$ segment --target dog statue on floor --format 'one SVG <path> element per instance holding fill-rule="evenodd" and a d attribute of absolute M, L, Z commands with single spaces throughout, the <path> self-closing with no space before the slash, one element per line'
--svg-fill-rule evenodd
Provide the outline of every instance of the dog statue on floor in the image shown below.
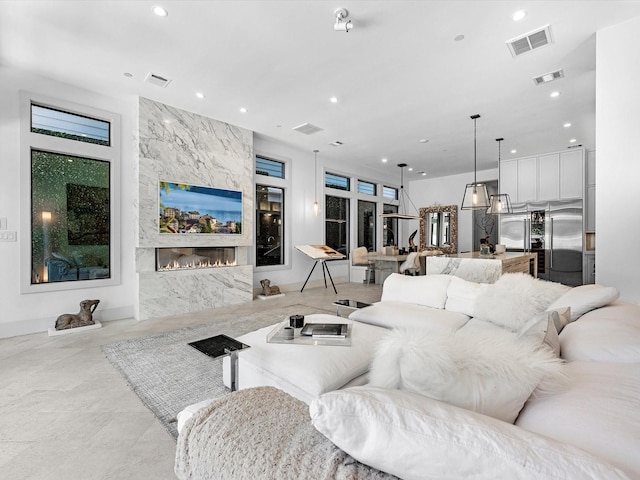
<path fill-rule="evenodd" d="M 83 300 L 80 304 L 80 310 L 78 314 L 63 314 L 58 317 L 55 324 L 55 329 L 60 330 L 86 326 L 95 324 L 92 315 L 101 300 Z"/>
<path fill-rule="evenodd" d="M 281 294 L 280 290 L 278 286 L 271 286 L 270 284 L 270 280 L 268 279 L 264 279 L 260 281 L 263 291 L 263 295 L 266 296 L 278 295 Z"/>

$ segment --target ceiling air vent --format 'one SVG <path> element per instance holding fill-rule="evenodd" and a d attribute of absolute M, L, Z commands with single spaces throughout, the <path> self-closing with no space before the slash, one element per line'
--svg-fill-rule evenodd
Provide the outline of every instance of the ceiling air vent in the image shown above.
<path fill-rule="evenodd" d="M 511 39 L 506 42 L 512 55 L 516 57 L 531 51 L 542 47 L 552 43 L 549 24 L 545 26 L 521 36 Z"/>
<path fill-rule="evenodd" d="M 171 81 L 171 80 L 165 78 L 159 75 L 149 72 L 146 76 L 144 80 L 147 82 L 160 87 L 165 88 L 166 88 Z"/>
<path fill-rule="evenodd" d="M 335 141 L 331 142 L 330 141 L 330 145 L 335 146 L 339 146 L 343 145 L 343 142 L 342 142 L 338 140 Z"/>
<path fill-rule="evenodd" d="M 536 86 L 538 85 L 556 80 L 556 79 L 564 77 L 564 74 L 562 69 L 556 71 L 544 74 L 540 76 L 532 78 Z"/>
<path fill-rule="evenodd" d="M 309 123 L 304 123 L 302 124 L 292 128 L 292 130 L 308 135 L 309 135 L 322 131 L 323 129 Z"/>

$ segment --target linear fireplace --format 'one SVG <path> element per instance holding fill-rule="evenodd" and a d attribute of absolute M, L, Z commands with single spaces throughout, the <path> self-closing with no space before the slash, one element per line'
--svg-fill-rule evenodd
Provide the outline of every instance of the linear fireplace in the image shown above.
<path fill-rule="evenodd" d="M 156 248 L 156 271 L 165 271 L 191 269 L 217 268 L 237 265 L 236 256 L 236 247 L 181 247 L 179 248 Z"/>

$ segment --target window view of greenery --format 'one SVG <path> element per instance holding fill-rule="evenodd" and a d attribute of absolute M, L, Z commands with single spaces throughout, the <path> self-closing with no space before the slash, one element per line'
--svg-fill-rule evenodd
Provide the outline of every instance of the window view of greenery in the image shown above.
<path fill-rule="evenodd" d="M 256 185 L 256 266 L 280 265 L 284 264 L 284 237 L 283 233 L 284 203 L 284 189 L 280 188 L 261 185 Z"/>
<path fill-rule="evenodd" d="M 343 254 L 347 256 L 349 241 L 348 237 L 349 225 L 349 220 L 348 216 L 349 208 L 349 199 L 340 197 L 331 196 L 327 195 L 325 201 L 325 244 Z"/>
<path fill-rule="evenodd" d="M 358 203 L 358 221 L 357 225 L 358 237 L 358 247 L 363 246 L 367 247 L 368 251 L 376 251 L 376 245 L 375 233 L 376 229 L 376 203 L 367 201 L 359 200 Z"/>
<path fill-rule="evenodd" d="M 34 150 L 31 155 L 31 241 L 32 245 L 31 260 L 31 284 L 110 278 L 110 162 Z"/>

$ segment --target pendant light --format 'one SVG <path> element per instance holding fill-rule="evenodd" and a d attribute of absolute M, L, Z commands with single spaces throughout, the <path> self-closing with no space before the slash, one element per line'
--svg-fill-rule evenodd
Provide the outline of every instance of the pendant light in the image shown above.
<path fill-rule="evenodd" d="M 476 178 L 477 170 L 477 148 L 476 125 L 476 121 L 481 115 L 477 114 L 470 117 L 474 122 L 474 182 L 466 185 L 461 208 L 463 210 L 486 209 L 490 206 L 489 197 L 485 183 L 478 183 Z"/>
<path fill-rule="evenodd" d="M 510 199 L 509 194 L 503 193 L 498 193 L 490 196 L 490 206 L 487 210 L 486 214 L 504 214 L 513 213 L 513 211 Z M 498 142 L 498 165 L 500 168 L 501 156 L 501 143 L 505 138 L 499 138 L 495 140 Z"/>
<path fill-rule="evenodd" d="M 317 199 L 317 154 L 320 150 L 313 150 L 314 154 L 314 202 L 313 207 L 315 216 L 318 216 L 319 210 L 319 205 Z"/>
<path fill-rule="evenodd" d="M 403 175 L 404 169 L 408 164 L 402 163 L 396 165 L 401 168 L 401 182 L 399 194 L 398 213 L 384 213 L 379 216 L 385 218 L 407 219 L 412 220 L 420 220 L 421 218 L 417 213 L 418 213 L 417 209 L 409 197 L 404 190 L 403 179 Z M 416 215 L 408 214 L 406 211 L 406 200 L 410 203 L 415 211 L 416 211 Z"/>

